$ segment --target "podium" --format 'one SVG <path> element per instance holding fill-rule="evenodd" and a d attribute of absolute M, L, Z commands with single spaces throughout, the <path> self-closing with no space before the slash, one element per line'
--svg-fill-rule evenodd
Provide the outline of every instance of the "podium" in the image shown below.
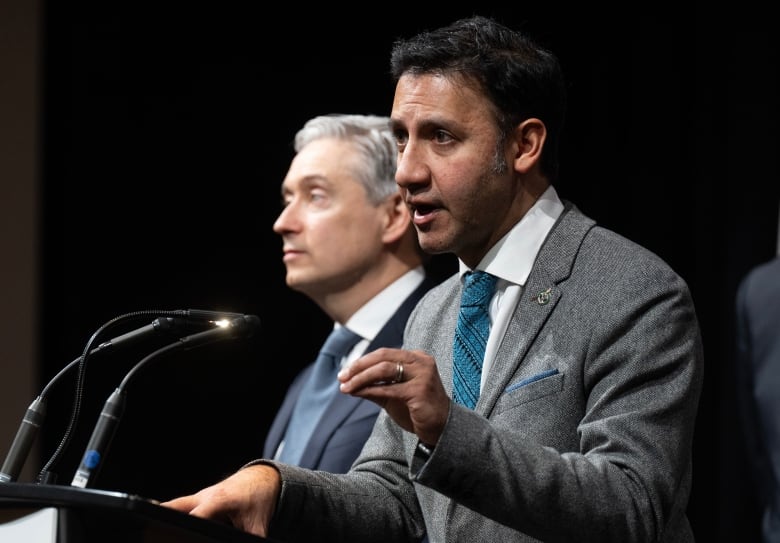
<path fill-rule="evenodd" d="M 56 485 L 41 485 L 29 483 L 0 483 L 0 542 L 5 543 L 189 543 L 258 543 L 271 541 L 236 529 L 229 525 L 195 517 L 158 505 L 154 501 L 125 493 Z"/>

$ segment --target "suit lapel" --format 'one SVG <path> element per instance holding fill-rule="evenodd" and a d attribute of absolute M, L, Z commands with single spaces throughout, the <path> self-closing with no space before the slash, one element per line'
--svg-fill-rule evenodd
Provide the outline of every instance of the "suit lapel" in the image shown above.
<path fill-rule="evenodd" d="M 308 378 L 313 368 L 313 364 L 310 364 L 296 377 L 290 386 L 276 415 L 268 432 L 265 442 L 263 453 L 264 458 L 273 458 L 282 440 L 293 411 L 296 401 L 300 394 L 302 386 Z"/>
<path fill-rule="evenodd" d="M 595 223 L 581 214 L 572 204 L 568 203 L 542 246 L 527 282 L 522 291 L 487 377 L 476 408 L 477 412 L 489 417 L 497 401 L 521 366 L 527 353 L 547 319 L 554 310 L 561 297 L 565 295 L 565 279 L 569 276 L 581 242 Z M 528 367 L 529 376 L 537 369 Z"/>
<path fill-rule="evenodd" d="M 363 400 L 357 397 L 337 393 L 331 400 L 322 417 L 322 423 L 318 424 L 301 458 L 301 466 L 316 468 L 326 444 L 335 431 L 341 426 L 358 407 Z M 409 315 L 425 292 L 433 286 L 434 282 L 427 277 L 420 286 L 412 292 L 383 327 L 367 348 L 366 353 L 381 347 L 398 347 L 402 345 L 404 328 Z M 283 426 L 286 427 L 292 412 L 292 407 L 300 392 L 300 388 L 292 400 L 289 412 L 285 418 Z M 283 427 L 280 432 L 279 440 L 284 431 Z"/>

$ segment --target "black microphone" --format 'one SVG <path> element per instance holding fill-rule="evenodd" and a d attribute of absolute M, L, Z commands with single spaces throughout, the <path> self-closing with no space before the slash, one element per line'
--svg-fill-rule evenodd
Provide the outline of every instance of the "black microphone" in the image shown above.
<path fill-rule="evenodd" d="M 90 351 L 90 355 L 110 349 L 127 345 L 131 345 L 139 342 L 149 336 L 165 333 L 166 334 L 183 334 L 191 323 L 180 317 L 158 317 L 149 324 L 132 330 L 128 332 L 103 342 Z"/>
<path fill-rule="evenodd" d="M 100 352 L 130 345 L 139 342 L 148 336 L 162 333 L 180 335 L 191 330 L 192 326 L 218 325 L 226 320 L 247 317 L 239 313 L 192 309 L 159 312 L 176 316 L 156 318 L 149 324 L 113 338 L 88 351 L 89 356 Z M 37 398 L 31 403 L 26 412 L 0 471 L 0 483 L 16 481 L 28 456 L 46 414 L 47 393 L 54 384 L 86 358 L 82 356 L 72 361 L 49 381 Z M 147 313 L 123 315 L 108 324 L 112 324 L 126 317 L 138 317 Z"/>
<path fill-rule="evenodd" d="M 241 315 L 241 316 L 219 323 L 217 327 L 183 337 L 155 351 L 140 361 L 128 372 L 120 384 L 108 398 L 100 415 L 70 486 L 85 488 L 93 481 L 102 465 L 114 436 L 124 409 L 125 391 L 131 380 L 144 365 L 163 354 L 176 349 L 183 349 L 187 350 L 220 340 L 244 338 L 252 336 L 260 327 L 260 319 L 254 315 Z"/>
<path fill-rule="evenodd" d="M 103 342 L 89 353 L 93 354 L 107 349 L 135 343 L 149 335 L 155 335 L 159 333 L 176 334 L 182 334 L 190 330 L 193 325 L 216 325 L 234 319 L 244 317 L 242 314 L 189 309 L 175 312 L 181 313 L 182 317 L 159 317 L 149 324 Z"/>
<path fill-rule="evenodd" d="M 91 476 L 96 476 L 98 469 L 101 465 L 102 458 L 106 453 L 114 436 L 122 414 L 124 410 L 125 400 L 125 392 L 118 387 L 109 397 L 102 410 L 87 446 L 80 465 L 72 481 L 71 486 L 85 488 L 88 484 Z"/>
<path fill-rule="evenodd" d="M 35 439 L 38 430 L 42 424 L 45 418 L 46 408 L 46 403 L 44 397 L 40 396 L 30 404 L 27 410 L 0 471 L 0 483 L 16 481 Z"/>
<path fill-rule="evenodd" d="M 260 327 L 260 319 L 254 315 L 242 315 L 237 317 L 226 320 L 215 322 L 216 327 L 208 330 L 180 338 L 179 341 L 184 349 L 189 349 L 223 339 L 234 339 L 251 337 Z"/>

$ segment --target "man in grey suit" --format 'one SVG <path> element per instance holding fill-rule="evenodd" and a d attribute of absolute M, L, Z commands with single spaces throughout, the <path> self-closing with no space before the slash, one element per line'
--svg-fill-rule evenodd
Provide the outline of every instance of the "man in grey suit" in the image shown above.
<path fill-rule="evenodd" d="M 394 44 L 390 67 L 396 82 L 391 121 L 398 147 L 397 180 L 424 250 L 431 253 L 452 252 L 459 258 L 461 271 L 427 293 L 408 320 L 402 349 L 381 348 L 360 358 L 339 373 L 342 393 L 372 400 L 383 407 L 368 442 L 348 474 L 327 474 L 265 460 L 251 462 L 221 483 L 163 504 L 199 517 L 228 520 L 245 531 L 285 541 L 417 541 L 426 536 L 433 542 L 575 541 L 580 542 L 691 542 L 694 538 L 686 515 L 691 483 L 692 440 L 703 375 L 702 345 L 695 310 L 687 284 L 656 255 L 594 222 L 552 188 L 558 176 L 558 149 L 565 110 L 565 85 L 557 58 L 524 35 L 478 15 Z M 499 279 L 489 300 L 490 328 L 483 359 L 478 400 L 473 409 L 453 400 L 454 346 L 464 276 L 480 269 Z"/>

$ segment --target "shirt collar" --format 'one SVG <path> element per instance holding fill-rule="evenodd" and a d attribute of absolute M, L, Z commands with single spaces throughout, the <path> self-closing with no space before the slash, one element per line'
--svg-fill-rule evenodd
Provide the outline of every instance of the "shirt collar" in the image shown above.
<path fill-rule="evenodd" d="M 348 321 L 346 326 L 367 340 L 372 341 L 390 318 L 411 293 L 422 283 L 425 277 L 424 267 L 420 266 L 405 274 L 389 285 L 356 311 Z"/>
<path fill-rule="evenodd" d="M 476 268 L 515 284 L 524 285 L 530 273 L 536 257 L 544 241 L 564 208 L 563 204 L 553 186 L 549 186 L 523 217 L 488 252 Z M 470 269 L 459 259 L 459 272 L 461 276 Z"/>

